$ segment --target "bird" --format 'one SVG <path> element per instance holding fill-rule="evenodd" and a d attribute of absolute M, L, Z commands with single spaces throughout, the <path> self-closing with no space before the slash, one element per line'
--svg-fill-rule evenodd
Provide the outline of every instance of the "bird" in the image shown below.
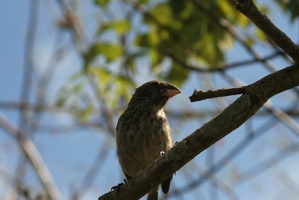
<path fill-rule="evenodd" d="M 125 176 L 128 181 L 132 178 L 138 176 L 139 173 L 154 161 L 160 157 L 162 153 L 171 149 L 173 145 L 172 133 L 165 113 L 163 108 L 169 99 L 178 94 L 181 93 L 180 89 L 173 85 L 163 81 L 158 80 L 154 80 L 145 83 L 135 89 L 135 91 L 130 100 L 127 107 L 121 115 L 118 120 L 116 128 L 116 140 L 117 154 L 120 165 Z M 158 200 L 158 187 L 152 187 L 148 193 L 147 200 Z M 163 193 L 167 194 L 169 190 L 172 177 L 172 175 L 161 183 Z"/>

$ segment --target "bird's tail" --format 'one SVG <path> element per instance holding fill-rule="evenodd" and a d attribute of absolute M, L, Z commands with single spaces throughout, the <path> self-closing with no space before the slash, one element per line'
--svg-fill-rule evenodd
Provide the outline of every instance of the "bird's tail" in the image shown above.
<path fill-rule="evenodd" d="M 152 188 L 149 192 L 147 198 L 147 200 L 158 200 L 158 187 L 154 187 L 156 188 Z"/>
<path fill-rule="evenodd" d="M 164 194 L 167 194 L 169 190 L 170 186 L 170 182 L 171 182 L 173 176 L 172 175 L 170 176 L 164 181 L 163 181 L 161 185 L 162 185 L 162 190 Z"/>

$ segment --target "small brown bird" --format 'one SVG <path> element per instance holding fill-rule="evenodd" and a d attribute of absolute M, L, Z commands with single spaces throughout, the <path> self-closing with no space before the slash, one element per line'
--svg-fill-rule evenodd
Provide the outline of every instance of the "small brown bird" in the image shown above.
<path fill-rule="evenodd" d="M 163 109 L 164 106 L 169 99 L 182 92 L 177 87 L 165 82 L 155 80 L 146 83 L 137 88 L 130 101 L 127 108 L 119 118 L 116 129 L 116 133 L 117 153 L 122 170 L 127 180 L 137 176 L 144 169 L 160 156 L 161 152 L 167 152 L 173 145 L 171 130 L 167 119 Z M 150 189 L 147 200 L 158 200 L 158 187 Z M 167 194 L 168 193 L 172 176 L 170 176 L 161 184 L 163 193 Z"/>

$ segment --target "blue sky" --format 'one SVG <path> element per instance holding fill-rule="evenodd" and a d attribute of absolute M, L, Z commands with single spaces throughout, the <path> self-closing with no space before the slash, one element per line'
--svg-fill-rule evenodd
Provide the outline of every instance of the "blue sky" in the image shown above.
<path fill-rule="evenodd" d="M 50 132 L 38 130 L 34 138 L 35 143 L 60 189 L 65 199 L 70 199 L 69 194 L 78 186 L 87 170 L 96 157 L 99 149 L 106 148 L 106 157 L 100 165 L 100 171 L 95 181 L 84 194 L 83 199 L 96 199 L 101 194 L 110 190 L 112 186 L 122 181 L 123 177 L 116 158 L 114 138 L 103 132 L 99 133 L 95 130 L 75 127 L 64 132 L 54 131 Z M 0 1 L 0 24 L 2 28 L 0 42 L 2 51 L 0 55 L 1 61 L 0 76 L 0 102 L 19 102 L 21 95 L 21 89 L 24 64 L 24 49 L 28 20 L 29 1 Z M 279 181 L 284 177 L 296 189 L 298 185 L 299 176 L 297 168 L 299 159 L 297 154 L 293 155 L 261 174 L 241 184 L 233 185 L 233 188 L 242 199 L 281 199 L 283 194 L 290 199 L 294 198 L 296 194 L 291 192 Z M 298 143 L 298 137 L 293 135 L 290 130 L 286 128 L 281 124 L 277 123 L 275 127 L 263 135 L 243 152 L 231 163 L 216 174 L 219 179 L 229 183 L 233 182 L 232 173 L 237 176 L 240 172 L 248 170 L 260 161 L 267 158 L 290 142 Z M 55 3 L 50 1 L 39 2 L 38 30 L 34 50 L 34 62 L 37 70 L 33 77 L 34 81 L 39 75 L 38 71 L 43 69 L 49 64 L 50 54 L 56 44 L 54 39 L 57 31 L 54 23 L 61 14 Z M 256 117 L 249 122 L 253 125 L 244 125 L 221 141 L 214 145 L 213 150 L 208 150 L 196 158 L 197 167 L 190 163 L 184 170 L 180 170 L 175 177 L 173 187 L 183 186 L 189 181 L 198 177 L 198 171 L 207 167 L 207 157 L 215 150 L 215 160 L 218 160 L 243 139 L 248 128 L 256 129 L 271 118 Z M 12 189 L 4 174 L 14 176 L 16 166 L 20 157 L 20 152 L 16 143 L 6 132 L 0 128 L 0 200 Z M 69 45 L 68 51 L 58 66 L 53 81 L 49 87 L 49 103 L 53 103 L 60 87 L 66 83 L 66 78 L 81 68 L 81 62 L 76 52 L 70 44 L 70 38 L 68 34 L 64 34 L 65 39 L 63 45 Z M 191 104 L 188 99 L 194 89 L 200 87 L 203 75 L 194 74 L 182 89 L 182 94 L 172 99 L 167 108 L 172 108 L 178 105 L 185 106 L 189 109 L 208 109 L 215 107 L 215 102 L 211 100 Z M 287 18 L 271 2 L 268 7 L 271 12 L 270 19 L 282 30 L 296 42 L 298 42 L 298 25 L 289 23 Z M 258 64 L 257 66 L 248 66 L 228 71 L 233 76 L 237 77 L 247 84 L 251 83 L 265 76 L 268 72 Z M 206 118 L 196 121 L 190 121 L 183 124 L 170 118 L 170 122 L 174 135 L 175 141 L 181 140 L 213 116 L 207 116 Z M 96 25 L 97 10 L 89 1 L 83 4 L 81 12 L 88 37 L 93 38 Z M 64 125 L 73 123 L 72 118 L 66 114 L 42 115 L 41 122 L 45 125 Z M 233 49 L 227 52 L 227 59 L 229 63 L 248 56 L 240 45 L 236 43 Z M 203 199 L 209 199 L 210 184 L 206 182 L 198 191 L 186 194 L 185 199 L 195 199 L 199 196 Z M 37 191 L 42 188 L 32 168 L 28 167 L 25 182 Z M 273 98 L 274 105 L 284 106 L 285 102 L 295 99 L 293 94 L 288 91 L 283 94 Z M 0 112 L 4 113 L 13 123 L 18 124 L 19 114 L 15 111 L 0 107 Z M 216 88 L 232 87 L 217 74 L 212 76 L 216 84 Z M 261 44 L 254 48 L 264 55 L 270 54 L 271 48 Z M 276 59 L 275 64 L 279 69 L 288 65 L 284 61 Z M 151 78 L 144 75 L 137 81 L 141 83 L 147 81 Z M 230 199 L 223 193 L 218 191 L 218 199 Z M 33 101 L 36 87 L 36 82 L 33 82 L 33 91 L 30 96 Z M 226 103 L 232 102 L 236 97 L 228 97 Z M 261 1 L 265 5 L 269 1 Z"/>

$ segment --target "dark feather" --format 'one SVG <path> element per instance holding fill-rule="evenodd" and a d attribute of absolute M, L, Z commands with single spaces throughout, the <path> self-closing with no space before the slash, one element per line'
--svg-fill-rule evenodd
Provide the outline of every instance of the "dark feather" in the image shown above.
<path fill-rule="evenodd" d="M 169 192 L 170 184 L 171 181 L 173 176 L 168 177 L 165 181 L 161 182 L 163 183 L 161 184 L 163 193 L 166 194 Z"/>

